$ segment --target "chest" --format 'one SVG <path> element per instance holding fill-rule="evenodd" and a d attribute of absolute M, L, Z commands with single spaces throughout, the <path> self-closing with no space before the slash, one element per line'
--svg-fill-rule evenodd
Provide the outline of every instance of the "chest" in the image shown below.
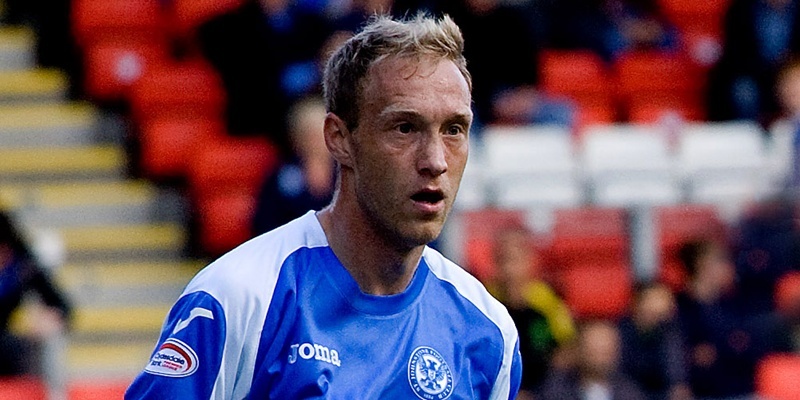
<path fill-rule="evenodd" d="M 263 364 L 257 367 L 251 398 L 334 399 L 469 399 L 488 398 L 502 356 L 493 345 L 491 336 L 477 329 L 470 333 L 465 324 L 451 318 L 444 318 L 434 309 L 417 307 L 408 312 L 388 317 L 365 316 L 351 310 L 337 310 L 333 303 L 327 312 L 308 310 L 299 313 L 275 357 L 263 360 Z"/>

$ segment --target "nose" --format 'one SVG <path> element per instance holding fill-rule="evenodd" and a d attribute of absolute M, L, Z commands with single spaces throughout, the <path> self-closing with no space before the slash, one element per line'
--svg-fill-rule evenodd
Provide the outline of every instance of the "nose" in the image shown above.
<path fill-rule="evenodd" d="M 425 135 L 421 142 L 418 152 L 418 171 L 423 174 L 429 175 L 435 177 L 441 175 L 446 172 L 448 167 L 446 157 L 446 147 L 441 134 L 432 134 L 430 135 Z"/>

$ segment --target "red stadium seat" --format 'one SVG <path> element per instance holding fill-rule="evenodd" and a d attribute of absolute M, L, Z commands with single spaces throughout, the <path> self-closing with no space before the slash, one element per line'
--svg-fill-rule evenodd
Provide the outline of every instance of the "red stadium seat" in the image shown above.
<path fill-rule="evenodd" d="M 494 265 L 493 249 L 495 235 L 503 228 L 515 226 L 524 226 L 525 216 L 524 211 L 505 209 L 481 209 L 479 210 L 467 211 L 459 213 L 459 218 L 462 223 L 462 229 L 464 240 L 464 264 L 475 276 L 484 281 L 488 281 L 494 277 Z"/>
<path fill-rule="evenodd" d="M 158 0 L 73 0 L 71 11 L 71 24 L 75 38 L 79 46 L 86 46 L 96 40 L 109 37 L 146 38 L 152 39 L 164 36 L 164 27 L 160 3 Z"/>
<path fill-rule="evenodd" d="M 701 70 L 686 57 L 658 52 L 641 51 L 628 53 L 622 56 L 615 62 L 614 67 L 620 101 L 627 107 L 632 103 L 638 102 L 672 106 L 679 106 L 685 104 L 695 107 L 703 107 L 702 93 L 705 83 L 705 78 Z"/>
<path fill-rule="evenodd" d="M 216 142 L 208 143 L 195 151 L 191 158 L 189 169 L 189 182 L 193 195 L 199 199 L 209 195 L 238 193 L 254 196 L 257 192 L 267 174 L 274 170 L 278 162 L 278 153 L 277 148 L 265 139 L 257 138 L 225 138 Z"/>
<path fill-rule="evenodd" d="M 68 384 L 67 393 L 67 400 L 97 400 L 122 399 L 127 388 L 131 383 L 126 380 L 87 380 L 83 381 L 73 381 Z"/>
<path fill-rule="evenodd" d="M 678 257 L 678 250 L 683 243 L 689 240 L 697 238 L 704 238 L 723 239 L 726 234 L 726 228 L 718 213 L 717 209 L 714 205 L 682 204 L 671 206 L 662 206 L 655 209 L 655 221 L 659 244 L 661 266 L 658 278 L 674 290 L 682 289 L 686 278 L 685 273 Z"/>
<path fill-rule="evenodd" d="M 84 54 L 85 90 L 90 99 L 97 101 L 115 101 L 128 99 L 130 87 L 134 84 L 150 69 L 159 64 L 164 63 L 168 56 L 166 43 L 156 40 L 136 38 L 126 38 L 118 37 L 95 41 L 85 47 Z"/>
<path fill-rule="evenodd" d="M 722 35 L 723 18 L 731 0 L 706 0 L 702 1 L 686 0 L 659 0 L 659 4 L 667 17 L 683 34 L 692 33 L 703 33 L 719 39 Z"/>
<path fill-rule="evenodd" d="M 156 68 L 151 69 L 136 82 L 131 91 L 131 107 L 134 120 L 140 124 L 150 118 L 157 118 L 162 116 L 195 118 L 199 117 L 206 118 L 222 117 L 225 99 L 224 89 L 215 71 L 205 63 L 192 61 L 187 62 L 163 64 Z"/>
<path fill-rule="evenodd" d="M 252 237 L 251 220 L 257 204 L 254 196 L 242 193 L 232 193 L 230 194 L 219 194 L 207 196 L 198 201 L 197 208 L 199 227 L 199 240 L 202 251 L 206 254 L 214 256 L 222 254 L 232 249 Z"/>
<path fill-rule="evenodd" d="M 582 134 L 583 130 L 586 126 L 598 124 L 608 124 L 613 123 L 617 120 L 616 109 L 613 103 L 609 102 L 610 103 L 587 104 L 578 104 L 572 130 L 579 138 Z"/>
<path fill-rule="evenodd" d="M 624 210 L 619 208 L 595 208 L 560 209 L 555 211 L 554 223 L 551 233 L 551 241 L 546 251 L 548 260 L 546 264 L 559 269 L 568 269 L 574 266 L 593 264 L 626 263 L 629 256 L 629 241 L 627 236 Z"/>
<path fill-rule="evenodd" d="M 208 20 L 218 15 L 234 9 L 244 3 L 244 0 L 172 0 L 170 9 L 171 17 L 173 22 L 172 27 L 176 34 L 183 36 L 191 36 L 197 27 Z"/>
<path fill-rule="evenodd" d="M 0 378 L 0 399 L 14 399 L 37 400 L 45 400 L 48 398 L 46 384 L 38 378 L 31 376 L 23 377 L 8 377 Z"/>
<path fill-rule="evenodd" d="M 778 311 L 785 313 L 794 313 L 800 311 L 800 271 L 794 271 L 787 273 L 779 279 L 776 285 L 774 296 L 775 296 L 775 306 Z"/>
<path fill-rule="evenodd" d="M 567 96 L 579 104 L 583 105 L 602 104 L 611 104 L 613 96 L 612 83 L 605 64 L 595 53 L 588 51 L 548 51 L 543 53 L 540 62 L 541 67 L 539 71 L 541 86 L 547 93 Z"/>
<path fill-rule="evenodd" d="M 756 373 L 755 381 L 757 394 L 764 399 L 775 400 L 793 400 L 800 399 L 800 360 L 800 356 L 793 354 L 775 354 L 766 357 L 759 362 Z"/>
<path fill-rule="evenodd" d="M 632 281 L 628 266 L 624 264 L 603 264 L 587 263 L 582 265 L 573 267 L 562 272 L 558 280 L 564 297 L 564 301 L 577 319 L 588 319 L 592 318 L 615 319 L 622 317 L 628 309 L 632 294 Z"/>
<path fill-rule="evenodd" d="M 141 129 L 139 134 L 140 150 L 140 165 L 144 174 L 153 179 L 184 178 L 188 175 L 189 161 L 195 151 L 205 144 L 217 142 L 225 136 L 225 127 L 221 120 L 209 118 L 188 118 L 162 117 L 148 120 Z"/>
<path fill-rule="evenodd" d="M 658 104 L 639 98 L 635 98 L 628 104 L 628 121 L 632 123 L 655 123 L 666 122 L 669 118 L 678 121 L 705 121 L 705 113 L 702 108 L 684 103 L 678 103 L 670 105 L 666 104 Z"/>

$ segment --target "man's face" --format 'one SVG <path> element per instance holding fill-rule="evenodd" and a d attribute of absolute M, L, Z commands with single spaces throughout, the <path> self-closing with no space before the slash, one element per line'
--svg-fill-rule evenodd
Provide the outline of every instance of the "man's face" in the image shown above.
<path fill-rule="evenodd" d="M 454 201 L 468 156 L 468 131 L 472 120 L 471 99 L 466 81 L 452 61 L 426 58 L 417 59 L 390 57 L 372 66 L 365 78 L 359 102 L 358 123 L 350 138 L 353 151 L 352 172 L 354 185 L 359 206 L 376 229 L 401 248 L 411 248 L 428 243 L 438 236 Z"/>

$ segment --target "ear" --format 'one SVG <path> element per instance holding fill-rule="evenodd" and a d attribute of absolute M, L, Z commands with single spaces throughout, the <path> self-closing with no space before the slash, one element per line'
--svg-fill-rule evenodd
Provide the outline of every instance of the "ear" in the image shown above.
<path fill-rule="evenodd" d="M 343 166 L 352 167 L 352 158 L 351 133 L 342 119 L 333 113 L 329 112 L 326 116 L 324 123 L 324 137 L 326 145 L 333 158 Z"/>

